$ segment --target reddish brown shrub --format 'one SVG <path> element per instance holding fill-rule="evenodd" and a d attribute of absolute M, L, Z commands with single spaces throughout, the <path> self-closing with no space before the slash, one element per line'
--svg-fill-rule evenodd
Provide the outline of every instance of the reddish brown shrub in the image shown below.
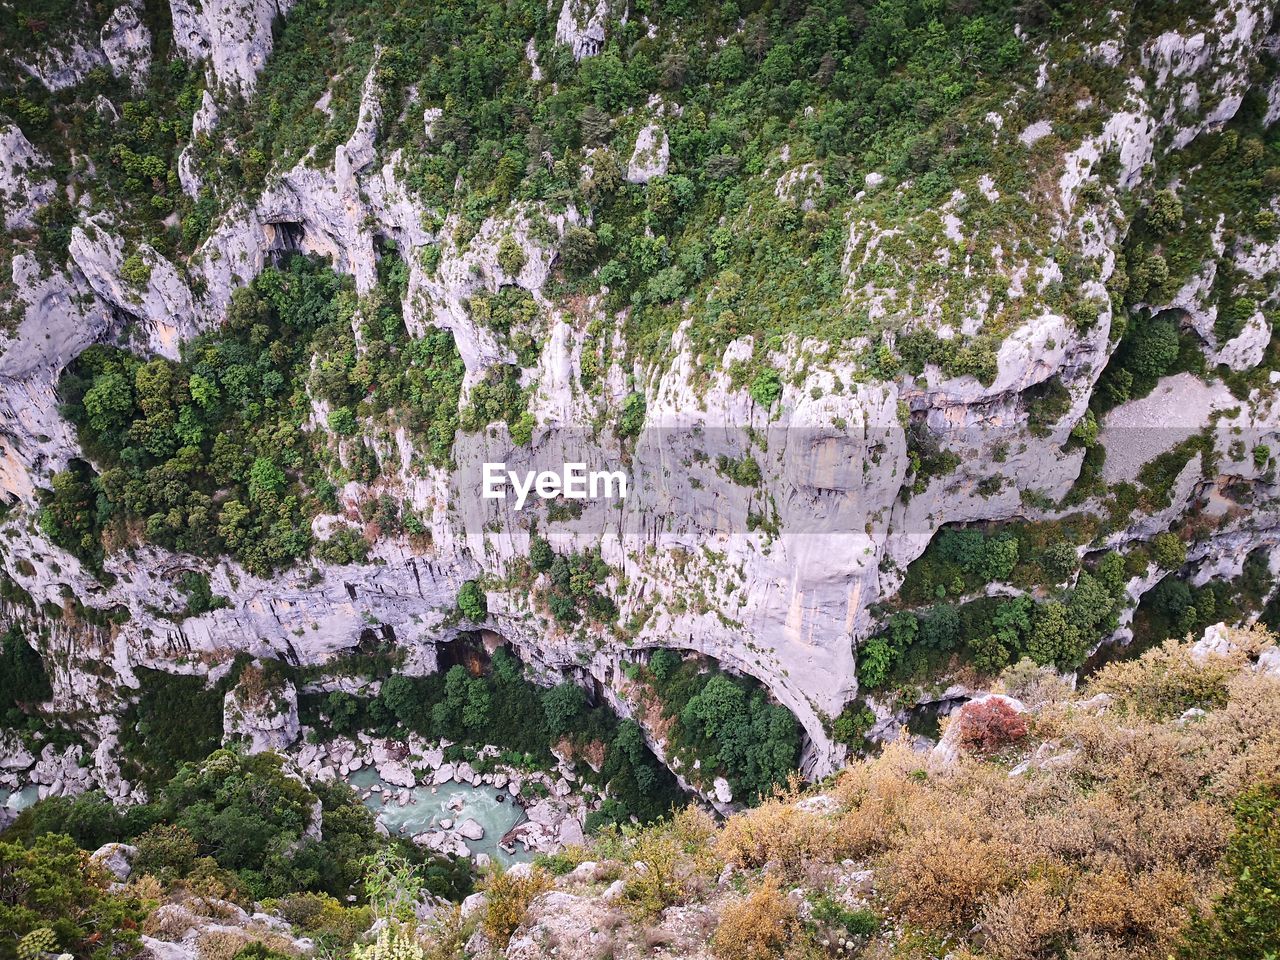
<path fill-rule="evenodd" d="M 1026 719 L 1003 698 L 993 697 L 984 701 L 967 703 L 961 710 L 959 720 L 961 725 L 960 742 L 963 747 L 978 752 L 991 752 L 1025 737 L 1028 731 Z"/>

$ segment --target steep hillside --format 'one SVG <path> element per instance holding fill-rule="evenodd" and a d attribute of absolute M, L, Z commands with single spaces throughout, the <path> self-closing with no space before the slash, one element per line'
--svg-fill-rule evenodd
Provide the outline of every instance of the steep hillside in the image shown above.
<path fill-rule="evenodd" d="M 1092 0 L 895 0 L 801 3 L 265 0 L 27 0 L 0 8 L 0 246 L 10 267 L 0 283 L 0 568 L 5 686 L 0 689 L 0 781 L 7 818 L 33 799 L 99 790 L 120 805 L 141 804 L 220 743 L 282 751 L 313 774 L 346 778 L 364 767 L 395 787 L 535 781 L 551 795 L 526 848 L 548 851 L 610 822 L 652 821 L 687 793 L 728 814 L 798 773 L 813 782 L 907 734 L 929 750 L 940 722 L 1027 659 L 1071 683 L 1209 624 L 1277 623 L 1277 352 L 1273 335 L 1280 253 L 1280 84 L 1274 4 L 1260 0 L 1113 5 Z M 485 499 L 485 463 L 522 473 L 572 463 L 628 475 L 626 499 Z M 467 849 L 456 829 L 431 836 L 435 853 Z"/>
<path fill-rule="evenodd" d="M 9 836 L 31 843 L 0 843 L 0 876 L 41 876 L 17 904 L 0 900 L 0 923 L 13 923 L 25 950 L 51 918 L 50 894 L 79 890 L 59 932 L 58 947 L 89 957 L 88 942 L 125 956 L 141 946 L 157 959 L 353 955 L 360 960 L 494 957 L 519 958 L 918 958 L 1262 958 L 1280 935 L 1277 871 L 1280 861 L 1280 654 L 1270 633 L 1214 627 L 1197 643 L 1170 641 L 1132 662 L 1105 667 L 1085 690 L 1072 693 L 1052 671 L 1026 663 L 1005 672 L 1001 692 L 968 704 L 947 725 L 939 747 L 923 755 L 902 741 L 805 791 L 786 791 L 719 824 L 695 806 L 651 827 L 610 827 L 585 844 L 486 877 L 460 905 L 440 898 L 462 879 L 435 871 L 424 876 L 373 833 L 368 816 L 348 816 L 342 790 L 292 779 L 270 752 L 245 759 L 223 750 L 173 781 L 155 806 L 110 819 L 89 799 L 41 804 L 22 816 Z M 278 834 L 301 851 L 290 863 L 262 841 Z M 342 896 L 360 865 L 365 875 L 352 904 Z M 90 846 L 110 840 L 90 858 L 59 830 Z M 331 868 L 308 872 L 322 855 Z"/>

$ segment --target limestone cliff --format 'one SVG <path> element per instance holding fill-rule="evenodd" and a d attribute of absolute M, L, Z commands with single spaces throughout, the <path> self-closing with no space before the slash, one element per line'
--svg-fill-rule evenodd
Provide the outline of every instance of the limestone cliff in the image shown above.
<path fill-rule="evenodd" d="M 291 3 L 171 3 L 172 40 L 178 54 L 208 69 L 205 89 L 178 173 L 192 197 L 212 188 L 226 200 L 207 237 L 189 257 L 169 256 L 129 228 L 128 213 L 83 184 L 56 184 L 18 126 L 0 136 L 0 182 L 8 231 L 26 231 L 57 189 L 77 191 L 65 262 L 40 263 L 28 252 L 11 258 L 17 323 L 0 359 L 0 485 L 12 505 L 4 523 L 3 569 L 40 609 L 73 596 L 93 611 L 129 611 L 106 628 L 72 630 L 56 656 L 55 705 L 119 704 L 140 666 L 190 673 L 244 653 L 314 666 L 354 648 L 368 630 L 393 639 L 429 670 L 437 647 L 478 626 L 499 633 L 545 676 L 596 681 L 627 712 L 623 664 L 658 646 L 698 651 L 758 680 L 801 721 L 808 739 L 804 773 L 829 774 L 845 755 L 829 723 L 858 692 L 856 650 L 878 625 L 877 610 L 944 524 L 1059 518 L 1087 454 L 1072 437 L 1116 348 L 1117 266 L 1139 201 L 1171 156 L 1236 119 L 1275 40 L 1271 3 L 1223 0 L 1188 26 L 1152 33 L 1114 12 L 1112 26 L 1084 24 L 1072 48 L 1110 86 L 1090 94 L 1059 86 L 1060 49 L 1027 50 L 1037 65 L 1034 89 L 1015 88 L 1008 109 L 987 116 L 987 150 L 1010 161 L 962 181 L 940 206 L 916 201 L 920 178 L 866 174 L 842 224 L 844 309 L 884 332 L 832 342 L 805 333 L 763 341 L 741 335 L 708 357 L 685 318 L 658 355 L 628 350 L 626 316 L 597 295 L 572 300 L 555 279 L 567 234 L 594 221 L 579 204 L 518 200 L 463 230 L 463 216 L 423 198 L 403 150 L 386 150 L 382 136 L 392 125 L 417 124 L 423 104 L 388 116 L 386 79 L 377 54 L 365 67 L 353 130 L 321 161 L 312 153 L 233 198 L 207 157 L 240 150 L 218 140 L 271 56 L 273 24 Z M 385 537 L 371 544 L 368 562 L 338 566 L 317 560 L 264 579 L 227 560 L 135 546 L 108 554 L 101 577 L 48 540 L 33 520 L 43 488 L 81 450 L 58 408 L 58 375 L 90 343 L 128 341 L 143 353 L 175 358 L 191 336 L 220 324 L 233 294 L 283 251 L 317 252 L 370 293 L 387 241 L 393 241 L 409 272 L 402 312 L 412 334 L 449 329 L 467 370 L 462 403 L 493 366 L 517 360 L 511 345 L 473 317 L 472 298 L 507 287 L 528 291 L 539 309 L 538 356 L 521 374 L 536 424 L 529 446 L 514 443 L 505 425 L 456 437 L 453 471 L 423 465 L 407 432 L 374 438 L 382 476 L 339 491 L 343 514 L 383 491 L 403 498 L 426 523 L 428 538 Z M 1191 434 L 1212 423 L 1212 458 L 1197 454 L 1179 474 L 1165 506 L 1134 514 L 1082 553 L 1129 548 L 1168 528 L 1201 523 L 1184 570 L 1198 578 L 1235 570 L 1259 547 L 1280 566 L 1273 468 L 1252 453 L 1280 430 L 1271 383 L 1202 397 L 1175 381 L 1165 408 L 1119 404 L 1100 427 L 1111 470 L 1134 444 L 1142 418 L 1186 413 Z M 644 397 L 645 429 L 632 444 L 604 430 L 586 454 L 598 468 L 626 460 L 637 494 L 620 510 L 549 530 L 557 547 L 602 550 L 627 635 L 604 628 L 561 629 L 526 590 L 505 586 L 529 548 L 532 511 L 477 498 L 479 463 L 504 460 L 513 470 L 553 461 L 636 391 Z M 1265 364 L 1280 242 L 1263 230 L 1219 237 L 1202 276 L 1149 308 L 1185 311 L 1211 362 L 1240 372 Z M 33 50 L 29 62 L 51 88 L 78 84 L 97 57 L 136 79 L 148 67 L 151 37 L 127 4 L 114 10 L 97 43 L 71 54 Z M 943 342 L 988 336 L 991 368 L 980 377 L 925 362 L 920 373 L 868 372 L 867 356 L 925 329 Z M 625 178 L 638 186 L 659 180 L 679 163 L 663 126 L 681 119 L 677 96 L 643 107 Z M 600 55 L 619 10 L 564 0 L 553 35 L 578 61 Z M 1239 332 L 1219 344 L 1209 295 L 1223 266 L 1263 289 Z M 782 205 L 804 206 L 825 184 L 785 149 L 758 160 Z M 183 619 L 177 576 L 204 571 L 226 607 Z M 464 580 L 490 583 L 485 622 L 458 620 L 454 602 Z M 736 373 L 754 356 L 777 372 L 777 395 L 766 404 Z M 755 456 L 763 478 L 757 490 L 723 481 L 716 460 Z M 611 346 L 595 388 L 584 388 L 588 321 Z M 287 708 L 254 743 L 283 748 L 297 728 Z M 106 748 L 94 754 L 93 777 L 125 794 Z M 1178 441 L 1158 430 L 1128 476 Z M 1049 385 L 1065 397 L 1049 423 L 1033 422 Z M 108 707 L 85 722 L 108 745 L 116 724 Z M 1065 270 L 1084 291 L 1069 317 L 1060 299 Z M 948 470 L 922 468 L 920 438 Z M 1133 605 L 1155 581 L 1135 575 L 1129 583 Z M 428 126 L 450 120 L 443 104 L 426 106 Z M 321 541 L 340 517 L 316 517 L 312 527 Z M 129 258 L 140 260 L 146 279 L 125 276 Z M 518 269 L 501 252 L 513 242 L 520 252 Z M 1103 510 L 1096 496 L 1075 509 Z"/>

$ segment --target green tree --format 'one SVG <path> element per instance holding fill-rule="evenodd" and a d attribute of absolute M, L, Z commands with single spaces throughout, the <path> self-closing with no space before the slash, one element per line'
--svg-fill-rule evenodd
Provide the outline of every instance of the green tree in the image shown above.
<path fill-rule="evenodd" d="M 78 960 L 100 960 L 116 956 L 132 956 L 140 947 L 138 924 L 144 914 L 139 903 L 128 895 L 109 893 L 109 878 L 68 836 L 49 834 L 39 837 L 28 847 L 20 843 L 0 842 L 0 953 L 0 960 L 17 960 L 17 943 L 23 936 L 43 928 L 53 932 L 53 951 L 66 952 Z"/>
<path fill-rule="evenodd" d="M 540 573 L 549 570 L 555 558 L 555 554 L 549 542 L 541 537 L 535 536 L 531 539 L 530 554 L 530 563 L 533 570 Z"/>
<path fill-rule="evenodd" d="M 643 393 L 633 392 L 626 397 L 618 420 L 617 433 L 620 438 L 633 438 L 638 436 L 643 428 L 646 414 L 646 403 Z"/>
<path fill-rule="evenodd" d="M 353 411 L 347 407 L 339 407 L 332 410 L 328 416 L 328 425 L 333 432 L 340 436 L 351 436 L 356 433 L 358 424 Z"/>
<path fill-rule="evenodd" d="M 1165 189 L 1154 194 L 1147 208 L 1147 223 L 1156 234 L 1166 234 L 1177 228 L 1181 222 L 1183 215 L 1183 206 L 1179 197 L 1171 190 Z"/>
<path fill-rule="evenodd" d="M 564 682 L 544 692 L 542 696 L 542 702 L 549 728 L 553 736 L 563 736 L 575 730 L 585 715 L 587 707 L 586 695 L 579 685 Z"/>
<path fill-rule="evenodd" d="M 1167 570 L 1177 570 L 1186 562 L 1187 554 L 1187 548 L 1185 542 L 1174 533 L 1166 531 L 1158 534 L 1151 540 L 1152 558 L 1160 568 Z"/>
<path fill-rule="evenodd" d="M 876 636 L 870 638 L 861 645 L 858 654 L 858 677 L 861 685 L 868 689 L 877 689 L 883 685 L 894 662 L 894 657 L 889 645 L 883 637 Z"/>
<path fill-rule="evenodd" d="M 0 726 L 17 726 L 22 720 L 26 709 L 43 702 L 53 694 L 41 655 L 29 645 L 22 632 L 17 626 L 10 626 L 0 638 Z"/>
<path fill-rule="evenodd" d="M 584 227 L 570 226 L 565 231 L 560 244 L 560 256 L 568 270 L 578 272 L 588 270 L 596 261 L 598 247 L 596 234 Z"/>
<path fill-rule="evenodd" d="M 509 235 L 504 235 L 499 242 L 497 253 L 497 262 L 507 276 L 516 278 L 527 262 L 526 254 L 517 241 Z"/>
<path fill-rule="evenodd" d="M 112 368 L 96 377 L 83 398 L 83 405 L 90 425 L 94 432 L 106 438 L 117 436 L 128 424 L 134 412 L 134 398 L 131 383 L 118 368 Z"/>
<path fill-rule="evenodd" d="M 482 587 L 474 579 L 464 582 L 458 593 L 457 602 L 458 608 L 463 617 L 473 622 L 483 622 L 488 615 L 486 594 Z"/>
<path fill-rule="evenodd" d="M 254 460 L 249 472 L 249 492 L 251 500 L 259 504 L 274 500 L 285 488 L 287 481 L 284 471 L 272 459 L 260 457 Z"/>
<path fill-rule="evenodd" d="M 1043 665 L 1059 664 L 1065 666 L 1074 664 L 1082 648 L 1082 640 L 1079 629 L 1070 622 L 1066 605 L 1058 601 L 1049 601 L 1040 608 L 1027 645 L 1027 652 L 1036 663 Z"/>
<path fill-rule="evenodd" d="M 750 385 L 749 392 L 754 401 L 767 411 L 780 399 L 783 390 L 780 376 L 775 368 L 769 367 L 759 373 Z"/>

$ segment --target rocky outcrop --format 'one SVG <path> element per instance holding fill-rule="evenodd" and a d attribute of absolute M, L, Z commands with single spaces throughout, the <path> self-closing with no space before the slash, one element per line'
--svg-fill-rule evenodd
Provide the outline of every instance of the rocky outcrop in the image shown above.
<path fill-rule="evenodd" d="M 113 73 L 117 78 L 128 77 L 135 89 L 144 86 L 150 69 L 152 39 L 150 31 L 140 18 L 138 7 L 130 3 L 119 6 L 113 11 L 100 33 L 100 45 Z"/>
<path fill-rule="evenodd" d="M 571 47 L 575 61 L 597 55 L 603 48 L 606 36 L 606 26 L 613 13 L 614 0 L 563 0 L 556 26 L 555 42 Z M 625 12 L 622 17 L 625 21 Z"/>
<path fill-rule="evenodd" d="M 224 695 L 224 743 L 241 742 L 250 753 L 285 750 L 297 740 L 300 732 L 296 689 L 291 681 L 271 685 L 265 681 L 259 668 L 250 667 L 243 672 L 239 683 Z"/>
<path fill-rule="evenodd" d="M 273 46 L 272 28 L 276 18 L 285 16 L 294 4 L 292 0 L 171 0 L 174 41 L 185 56 L 193 60 L 209 59 L 214 75 L 219 83 L 246 94 L 251 92 Z"/>
<path fill-rule="evenodd" d="M 664 130 L 653 123 L 642 128 L 638 136 L 628 165 L 627 180 L 632 183 L 643 184 L 667 172 L 669 161 L 669 145 L 667 136 Z"/>
<path fill-rule="evenodd" d="M 96 42 L 73 32 L 70 37 L 59 43 L 43 47 L 28 57 L 21 58 L 16 61 L 17 65 L 51 92 L 55 93 L 77 85 L 92 71 L 107 64 L 106 58 Z"/>
<path fill-rule="evenodd" d="M 138 847 L 126 844 L 112 842 L 101 847 L 91 854 L 90 859 L 98 863 L 114 877 L 116 881 L 122 883 L 127 880 L 132 872 L 132 860 L 137 855 Z"/>
<path fill-rule="evenodd" d="M 36 151 L 19 128 L 12 123 L 0 127 L 0 213 L 5 230 L 13 231 L 35 227 L 34 217 L 37 210 L 49 202 L 55 188 L 54 181 L 41 171 L 48 164 Z"/>

